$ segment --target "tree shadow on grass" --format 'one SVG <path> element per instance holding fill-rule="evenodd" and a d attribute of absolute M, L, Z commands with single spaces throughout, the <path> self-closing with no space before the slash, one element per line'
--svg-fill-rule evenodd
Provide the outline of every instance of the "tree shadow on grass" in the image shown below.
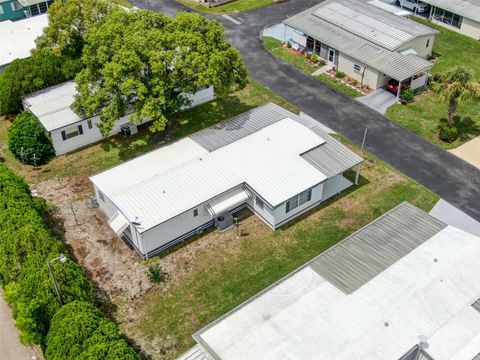
<path fill-rule="evenodd" d="M 454 116 L 454 125 L 458 131 L 458 137 L 461 142 L 465 141 L 473 138 L 480 135 L 480 124 L 476 122 L 470 117 L 466 116 L 467 117 Z M 449 124 L 447 118 L 441 118 L 439 122 L 440 126 Z"/>

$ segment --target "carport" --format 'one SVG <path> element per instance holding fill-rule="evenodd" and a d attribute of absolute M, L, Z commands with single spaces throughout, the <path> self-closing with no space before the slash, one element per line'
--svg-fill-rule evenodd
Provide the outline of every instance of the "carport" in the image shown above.
<path fill-rule="evenodd" d="M 426 86 L 428 82 L 430 71 L 434 64 L 418 56 L 412 54 L 406 55 L 396 53 L 397 55 L 395 61 L 389 62 L 382 70 L 382 66 L 377 67 L 379 71 L 383 71 L 385 75 L 386 75 L 398 82 L 398 89 L 396 93 L 397 103 L 400 99 L 400 93 L 407 83 L 412 90 L 414 90 Z"/>

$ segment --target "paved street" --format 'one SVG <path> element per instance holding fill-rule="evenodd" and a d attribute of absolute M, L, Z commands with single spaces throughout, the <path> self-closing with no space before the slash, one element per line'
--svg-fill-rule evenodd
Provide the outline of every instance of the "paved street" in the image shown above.
<path fill-rule="evenodd" d="M 222 17 L 217 17 L 225 26 L 227 36 L 231 42 L 242 54 L 251 76 L 305 112 L 344 136 L 357 145 L 361 143 L 365 128 L 368 127 L 366 149 L 372 153 L 435 192 L 450 203 L 480 221 L 480 170 L 387 119 L 382 115 L 360 103 L 331 89 L 311 76 L 302 73 L 293 67 L 275 58 L 264 50 L 259 34 L 264 27 L 273 25 L 288 17 L 317 3 L 319 0 L 290 0 L 286 2 L 255 10 L 251 12 L 234 15 L 243 24 L 237 25 Z M 149 3 L 152 10 L 157 11 L 165 10 L 170 15 L 185 8 L 172 0 L 157 0 Z"/>
<path fill-rule="evenodd" d="M 0 359 L 5 360 L 30 360 L 34 359 L 34 353 L 30 349 L 30 348 L 23 345 L 19 342 L 19 330 L 15 327 L 12 315 L 11 310 L 3 299 L 3 290 L 0 289 Z"/>

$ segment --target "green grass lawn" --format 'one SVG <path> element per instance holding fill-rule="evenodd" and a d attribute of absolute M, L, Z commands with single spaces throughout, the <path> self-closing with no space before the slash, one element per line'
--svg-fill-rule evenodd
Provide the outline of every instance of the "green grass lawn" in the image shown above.
<path fill-rule="evenodd" d="M 227 4 L 214 7 L 209 7 L 205 5 L 200 4 L 194 0 L 176 0 L 181 3 L 198 11 L 210 13 L 228 13 L 243 12 L 250 11 L 257 8 L 267 6 L 276 2 L 273 0 L 236 0 Z"/>
<path fill-rule="evenodd" d="M 291 224 L 273 232 L 253 216 L 243 221 L 241 227 L 245 235 L 236 240 L 234 231 L 221 235 L 215 232 L 193 241 L 163 258 L 152 259 L 151 262 L 171 263 L 169 256 L 175 256 L 176 264 L 170 271 L 179 278 L 155 288 L 139 300 L 137 321 L 130 323 L 122 320 L 128 336 L 144 344 L 155 344 L 151 349 L 159 359 L 173 359 L 193 345 L 192 334 L 300 266 L 353 232 L 405 200 L 429 211 L 438 200 L 437 196 L 370 155 L 366 155 L 367 160 L 362 169 L 361 184 L 342 195 L 327 202 Z"/>
<path fill-rule="evenodd" d="M 127 139 L 121 136 L 117 136 L 105 141 L 90 146 L 70 154 L 64 155 L 53 159 L 37 171 L 28 166 L 24 168 L 7 149 L 7 130 L 11 123 L 4 118 L 0 118 L 0 156 L 12 168 L 18 173 L 27 177 L 30 182 L 36 182 L 50 179 L 58 176 L 63 177 L 79 176 L 87 177 L 117 164 L 163 145 L 167 142 L 177 139 L 253 108 L 269 102 L 274 102 L 297 113 L 297 109 L 257 82 L 250 80 L 249 84 L 242 90 L 225 97 L 178 114 L 174 118 L 174 128 L 169 137 L 165 139 L 164 134 L 152 134 L 148 129 L 148 124 L 140 127 L 137 135 Z"/>
<path fill-rule="evenodd" d="M 457 126 L 459 130 L 460 136 L 456 141 L 450 144 L 442 141 L 438 138 L 438 126 L 447 116 L 447 105 L 439 100 L 437 95 L 430 91 L 415 98 L 413 103 L 405 105 L 396 104 L 387 110 L 386 116 L 428 140 L 446 149 L 454 148 L 462 144 L 480 134 L 480 102 L 471 101 L 460 107 L 457 120 Z M 417 18 L 415 20 L 429 26 L 435 27 L 438 31 L 434 45 L 434 54 L 438 57 L 432 70 L 432 74 L 445 72 L 455 66 L 460 65 L 469 69 L 474 75 L 477 81 L 480 81 L 480 44 L 473 39 Z"/>
<path fill-rule="evenodd" d="M 284 48 L 282 42 L 274 38 L 268 37 L 264 37 L 263 40 L 265 49 L 277 57 L 288 63 L 289 63 L 305 73 L 311 74 L 320 68 L 311 64 L 303 57 L 297 55 Z M 316 77 L 319 80 L 338 91 L 343 93 L 346 95 L 354 98 L 362 96 L 362 94 L 336 81 L 327 75 L 323 74 Z"/>

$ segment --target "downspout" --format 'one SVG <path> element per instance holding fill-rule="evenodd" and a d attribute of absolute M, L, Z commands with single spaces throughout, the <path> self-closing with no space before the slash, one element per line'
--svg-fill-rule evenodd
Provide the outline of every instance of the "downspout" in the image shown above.
<path fill-rule="evenodd" d="M 402 86 L 402 82 L 400 80 L 399 83 L 397 94 L 397 101 L 398 103 L 400 99 L 400 95 Z"/>
<path fill-rule="evenodd" d="M 364 66 L 364 68 L 362 72 L 361 79 L 361 85 L 363 88 L 364 83 L 363 83 L 366 70 L 367 70 L 367 66 Z M 378 84 L 378 80 L 377 78 L 377 82 Z"/>

